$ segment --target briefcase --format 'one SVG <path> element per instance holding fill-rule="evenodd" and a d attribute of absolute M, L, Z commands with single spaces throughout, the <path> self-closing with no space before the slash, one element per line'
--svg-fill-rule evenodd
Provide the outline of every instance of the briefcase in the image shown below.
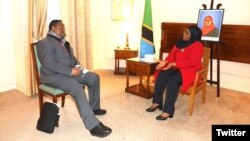
<path fill-rule="evenodd" d="M 52 133 L 54 132 L 54 128 L 58 125 L 60 115 L 59 112 L 59 108 L 56 104 L 48 102 L 44 102 L 40 117 L 39 117 L 36 128 L 41 131 L 48 133 Z"/>

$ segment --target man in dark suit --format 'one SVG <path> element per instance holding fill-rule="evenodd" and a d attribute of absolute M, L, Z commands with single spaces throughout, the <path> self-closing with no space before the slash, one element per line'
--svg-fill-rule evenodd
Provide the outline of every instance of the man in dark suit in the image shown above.
<path fill-rule="evenodd" d="M 100 108 L 100 79 L 98 74 L 89 71 L 81 67 L 79 62 L 74 55 L 71 47 L 70 46 L 69 42 L 65 40 L 65 30 L 63 22 L 60 20 L 52 20 L 49 25 L 49 31 L 46 38 L 38 41 L 37 45 L 38 57 L 41 63 L 41 82 L 49 86 L 55 87 L 63 90 L 69 93 L 73 98 L 75 102 L 83 122 L 86 128 L 90 131 L 91 135 L 101 137 L 107 136 L 112 132 L 111 128 L 104 125 L 94 116 L 97 115 L 104 115 L 106 112 L 106 110 Z M 88 99 L 84 90 L 83 85 L 87 86 L 89 94 Z"/>

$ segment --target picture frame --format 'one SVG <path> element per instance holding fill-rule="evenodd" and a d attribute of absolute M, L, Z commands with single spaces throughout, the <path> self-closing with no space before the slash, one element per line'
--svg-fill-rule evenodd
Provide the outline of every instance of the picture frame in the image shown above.
<path fill-rule="evenodd" d="M 135 0 L 112 0 L 112 20 L 128 20 L 133 18 L 134 1 Z"/>
<path fill-rule="evenodd" d="M 224 9 L 200 9 L 199 12 L 197 25 L 202 31 L 202 36 L 201 40 L 206 41 L 208 41 L 219 42 L 220 38 L 221 29 L 223 20 L 224 13 Z"/>

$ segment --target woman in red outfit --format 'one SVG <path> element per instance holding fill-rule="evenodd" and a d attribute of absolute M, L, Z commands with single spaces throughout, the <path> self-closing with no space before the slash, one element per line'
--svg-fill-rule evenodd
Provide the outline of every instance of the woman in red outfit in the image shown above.
<path fill-rule="evenodd" d="M 177 42 L 170 52 L 166 59 L 162 61 L 157 65 L 156 69 L 158 73 L 156 77 L 153 98 L 152 106 L 146 109 L 147 112 L 152 112 L 159 108 L 159 109 L 164 111 L 160 115 L 155 118 L 158 120 L 166 120 L 168 117 L 171 118 L 173 117 L 175 110 L 174 104 L 175 104 L 179 91 L 181 85 L 181 91 L 185 92 L 192 84 L 195 78 L 196 72 L 202 68 L 201 60 L 203 53 L 203 45 L 201 41 L 202 32 L 199 27 L 195 26 L 190 26 L 184 30 L 183 34 L 183 38 Z M 163 95 L 166 88 L 166 96 L 165 101 L 163 106 Z"/>

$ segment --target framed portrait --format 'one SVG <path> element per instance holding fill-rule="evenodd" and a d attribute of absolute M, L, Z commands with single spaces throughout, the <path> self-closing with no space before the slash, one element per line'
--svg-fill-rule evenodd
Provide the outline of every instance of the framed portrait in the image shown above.
<path fill-rule="evenodd" d="M 211 41 L 218 42 L 220 40 L 220 36 L 223 19 L 224 11 L 224 9 L 201 9 L 199 10 L 198 21 L 197 25 L 202 31 L 202 36 L 201 40 L 206 41 Z"/>
<path fill-rule="evenodd" d="M 134 0 L 112 0 L 112 20 L 127 20 L 132 19 L 133 15 Z"/>

